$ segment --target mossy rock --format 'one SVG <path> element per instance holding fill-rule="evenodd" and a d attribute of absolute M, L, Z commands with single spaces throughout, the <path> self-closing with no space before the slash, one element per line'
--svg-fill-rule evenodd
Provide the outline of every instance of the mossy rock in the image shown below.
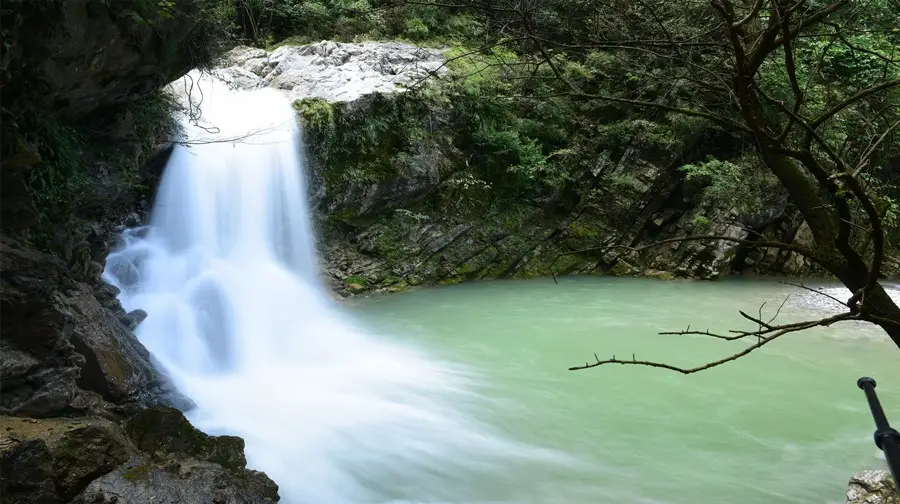
<path fill-rule="evenodd" d="M 645 277 L 668 281 L 673 280 L 677 277 L 673 272 L 649 269 L 643 272 L 642 275 Z"/>
<path fill-rule="evenodd" d="M 116 466 L 128 459 L 133 451 L 119 425 L 110 421 L 96 418 L 85 419 L 79 418 L 40 419 L 0 416 L 0 494 L 14 502 L 67 502 L 80 492 L 94 478 L 113 470 Z"/>
<path fill-rule="evenodd" d="M 611 267 L 605 273 L 612 276 L 634 276 L 638 271 L 634 266 L 622 260 L 619 260 Z"/>
<path fill-rule="evenodd" d="M 161 453 L 182 454 L 203 461 L 215 463 L 231 470 L 242 470 L 246 465 L 243 439 L 235 436 L 210 436 L 200 431 L 191 425 L 180 410 L 172 408 L 154 408 L 141 411 L 126 422 L 125 429 L 134 444 L 142 451 L 149 453 Z"/>
<path fill-rule="evenodd" d="M 273 504 L 279 500 L 277 484 L 262 473 L 248 470 L 230 471 L 217 464 L 193 459 L 166 459 L 137 455 L 114 470 L 89 483 L 82 493 L 72 500 L 70 504 L 121 503 L 148 504 L 208 504 L 212 503 L 235 504 Z"/>

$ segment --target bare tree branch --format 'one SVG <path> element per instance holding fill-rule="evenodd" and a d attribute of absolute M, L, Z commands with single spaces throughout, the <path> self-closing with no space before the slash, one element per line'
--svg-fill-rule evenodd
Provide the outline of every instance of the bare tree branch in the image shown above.
<path fill-rule="evenodd" d="M 832 317 L 796 323 L 772 326 L 761 331 L 749 332 L 741 332 L 734 336 L 726 336 L 711 334 L 707 332 L 686 331 L 675 333 L 662 333 L 660 334 L 702 335 L 730 341 L 751 337 L 757 337 L 757 342 L 737 352 L 718 360 L 712 361 L 693 367 L 685 367 L 677 366 L 663 362 L 638 360 L 633 356 L 631 360 L 618 360 L 614 354 L 611 359 L 601 360 L 594 354 L 595 362 L 587 362 L 583 365 L 572 366 L 568 370 L 573 371 L 589 369 L 605 365 L 616 364 L 660 368 L 684 374 L 691 374 L 710 369 L 738 359 L 747 355 L 786 334 L 822 326 L 826 327 L 842 321 L 859 320 L 861 316 L 848 313 L 843 313 Z"/>

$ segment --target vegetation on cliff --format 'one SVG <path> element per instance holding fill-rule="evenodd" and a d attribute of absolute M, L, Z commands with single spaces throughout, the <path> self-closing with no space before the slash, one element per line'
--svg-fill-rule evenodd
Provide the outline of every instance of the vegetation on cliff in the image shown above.
<path fill-rule="evenodd" d="M 603 270 L 615 271 L 622 262 L 644 261 L 644 271 L 659 249 L 651 246 L 655 240 L 668 245 L 707 240 L 737 246 L 731 268 L 742 269 L 753 263 L 768 272 L 788 254 L 805 258 L 804 270 L 837 276 L 854 294 L 843 317 L 881 324 L 900 345 L 900 311 L 884 293 L 877 280 L 897 268 L 899 192 L 896 183 L 900 131 L 900 33 L 893 1 L 613 2 L 610 5 L 556 0 L 551 2 L 238 2 L 238 33 L 261 46 L 303 31 L 304 13 L 330 13 L 334 23 L 320 23 L 303 34 L 343 39 L 394 36 L 426 44 L 456 44 L 448 54 L 453 72 L 439 83 L 394 97 L 374 99 L 370 114 L 352 107 L 299 104 L 317 141 L 313 142 L 313 156 L 324 168 L 326 184 L 339 192 L 367 184 L 358 194 L 394 194 L 387 181 L 414 180 L 424 163 L 438 163 L 436 174 L 444 187 L 416 191 L 412 204 L 402 207 L 405 215 L 427 220 L 452 192 L 444 183 L 452 179 L 479 193 L 473 211 L 481 215 L 538 207 L 543 215 L 580 208 L 580 216 L 543 240 L 593 233 L 593 245 L 557 256 L 581 255 Z M 617 229 L 618 238 L 607 240 L 608 230 L 592 228 L 585 201 L 641 199 L 641 170 L 604 170 L 603 158 L 623 160 L 623 152 L 638 151 L 657 171 L 651 180 L 671 180 L 693 211 L 690 224 L 673 233 L 664 212 L 676 195 L 650 213 L 663 213 L 642 223 L 638 229 Z M 341 222 L 385 222 L 391 202 L 357 199 L 357 204 L 332 209 Z M 540 244 L 509 259 L 514 263 L 489 274 L 513 274 Z M 402 245 L 376 253 L 383 256 L 402 255 Z M 637 217 L 621 211 L 620 223 Z M 610 260 L 610 251 L 630 251 Z"/>
<path fill-rule="evenodd" d="M 71 232 L 86 222 L 117 218 L 129 211 L 151 182 L 141 168 L 160 143 L 173 138 L 172 102 L 157 90 L 192 67 L 209 65 L 227 43 L 226 27 L 206 12 L 218 2 L 181 0 L 120 2 L 93 0 L 32 2 L 12 0 L 2 5 L 0 67 L 2 71 L 2 114 L 0 120 L 2 147 L 2 191 L 3 229 L 45 250 L 67 258 L 71 251 Z"/>

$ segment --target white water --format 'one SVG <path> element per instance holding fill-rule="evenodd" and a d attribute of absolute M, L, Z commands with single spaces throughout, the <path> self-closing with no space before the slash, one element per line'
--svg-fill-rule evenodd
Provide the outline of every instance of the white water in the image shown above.
<path fill-rule="evenodd" d="M 516 491 L 497 476 L 493 492 L 465 490 L 474 478 L 491 478 L 492 469 L 564 458 L 505 441 L 468 417 L 463 407 L 481 400 L 471 389 L 469 372 L 432 360 L 385 337 L 365 333 L 339 312 L 317 278 L 314 241 L 307 209 L 300 134 L 290 103 L 274 89 L 235 93 L 217 81 L 206 79 L 203 85 L 202 123 L 206 129 L 184 122 L 190 146 L 177 146 L 168 164 L 157 195 L 149 228 L 125 232 L 126 246 L 108 257 L 105 280 L 121 289 L 120 299 L 125 310 L 144 309 L 149 315 L 137 330 L 137 336 L 160 361 L 178 388 L 198 404 L 188 417 L 205 432 L 243 436 L 250 467 L 263 470 L 279 484 L 283 503 L 402 502 L 436 502 L 508 499 Z"/>

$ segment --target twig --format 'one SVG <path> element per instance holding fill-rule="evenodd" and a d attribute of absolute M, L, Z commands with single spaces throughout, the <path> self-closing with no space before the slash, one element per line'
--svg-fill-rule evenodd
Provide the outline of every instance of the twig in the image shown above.
<path fill-rule="evenodd" d="M 684 374 L 691 374 L 710 369 L 743 357 L 786 334 L 801 331 L 820 326 L 829 326 L 838 322 L 853 320 L 857 320 L 861 318 L 858 314 L 843 313 L 834 316 L 816 320 L 777 326 L 772 326 L 771 330 L 765 330 L 769 335 L 749 333 L 739 337 L 720 337 L 720 339 L 727 339 L 734 340 L 749 336 L 758 336 L 758 341 L 739 352 L 730 355 L 721 359 L 713 361 L 694 367 L 681 367 L 662 362 L 638 360 L 625 361 L 616 359 L 615 354 L 611 359 L 600 360 L 594 352 L 595 362 L 587 362 L 583 365 L 569 367 L 570 371 L 583 370 L 610 364 L 634 365 L 639 366 L 660 368 Z"/>

